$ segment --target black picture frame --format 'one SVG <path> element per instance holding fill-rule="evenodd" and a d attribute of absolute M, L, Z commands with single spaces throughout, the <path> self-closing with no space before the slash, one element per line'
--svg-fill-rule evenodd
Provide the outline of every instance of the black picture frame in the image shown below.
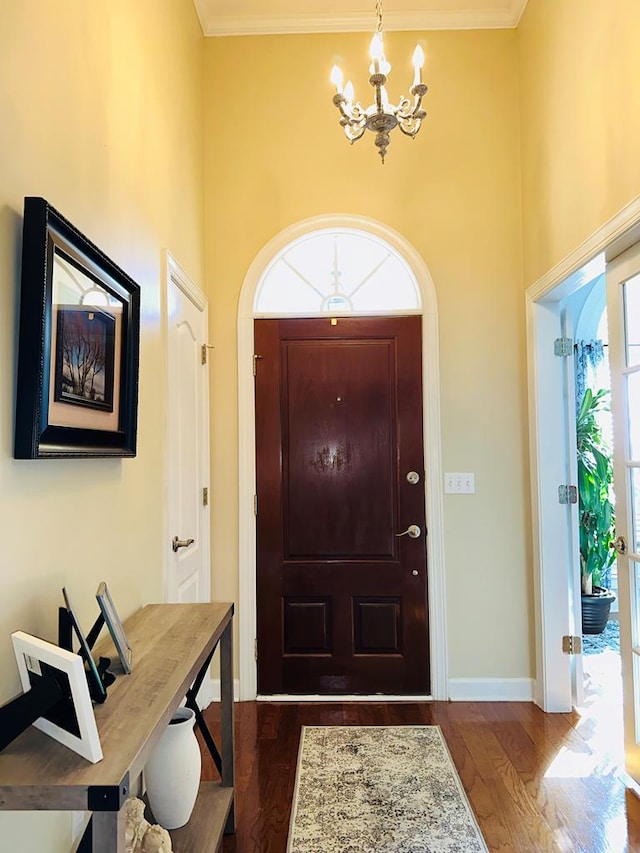
<path fill-rule="evenodd" d="M 86 666 L 87 680 L 90 695 L 93 701 L 99 703 L 103 703 L 107 697 L 107 691 L 102 679 L 88 643 L 71 603 L 67 590 L 63 587 L 62 591 L 65 603 L 73 630 L 79 643 L 79 649 L 78 653 Z"/>
<path fill-rule="evenodd" d="M 99 457 L 132 457 L 136 455 L 140 319 L 140 289 L 137 283 L 42 197 L 26 197 L 24 201 L 23 238 L 14 455 L 15 459 Z M 111 354 L 104 353 L 104 366 L 93 373 L 100 373 L 106 394 L 97 394 L 85 382 L 65 393 L 63 378 L 64 371 L 60 355 L 66 329 L 70 329 L 73 316 L 82 318 L 86 327 L 91 314 L 101 327 L 100 337 Z"/>
<path fill-rule="evenodd" d="M 96 593 L 96 597 L 103 617 L 118 653 L 123 670 L 126 675 L 132 673 L 132 649 L 125 632 L 118 613 L 112 599 L 106 582 L 101 582 Z"/>

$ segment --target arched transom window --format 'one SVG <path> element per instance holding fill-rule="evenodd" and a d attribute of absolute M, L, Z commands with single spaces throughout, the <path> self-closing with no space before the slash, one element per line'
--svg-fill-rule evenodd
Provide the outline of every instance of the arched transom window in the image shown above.
<path fill-rule="evenodd" d="M 419 313 L 422 307 L 420 291 L 414 274 L 407 262 L 393 246 L 375 235 L 353 228 L 332 228 L 313 231 L 292 241 L 275 255 L 265 269 L 258 283 L 253 310 L 257 316 L 271 316 L 296 315 L 313 316 L 333 314 Z"/>

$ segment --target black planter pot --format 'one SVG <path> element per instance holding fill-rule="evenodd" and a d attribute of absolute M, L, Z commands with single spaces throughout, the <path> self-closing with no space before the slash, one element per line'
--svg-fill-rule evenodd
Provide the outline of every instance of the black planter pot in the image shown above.
<path fill-rule="evenodd" d="M 581 598 L 582 604 L 582 634 L 600 634 L 606 626 L 609 616 L 612 603 L 615 601 L 615 595 L 608 590 L 598 587 L 594 587 L 593 595 L 588 595 L 582 594 Z"/>

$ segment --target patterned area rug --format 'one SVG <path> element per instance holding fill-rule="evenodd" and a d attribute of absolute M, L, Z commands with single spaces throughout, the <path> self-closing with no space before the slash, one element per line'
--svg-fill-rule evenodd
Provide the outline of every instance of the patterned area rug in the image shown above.
<path fill-rule="evenodd" d="M 303 727 L 299 755 L 287 853 L 487 853 L 487 849 L 457 774 L 439 726 L 330 727 Z"/>

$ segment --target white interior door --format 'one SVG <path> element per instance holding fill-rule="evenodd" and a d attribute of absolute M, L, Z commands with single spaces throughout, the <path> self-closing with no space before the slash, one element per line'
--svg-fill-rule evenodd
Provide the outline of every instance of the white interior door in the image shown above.
<path fill-rule="evenodd" d="M 167 602 L 205 602 L 210 600 L 210 527 L 208 501 L 209 467 L 208 370 L 202 359 L 203 346 L 207 341 L 207 301 L 203 294 L 187 277 L 171 257 L 167 254 L 167 359 L 168 381 L 168 511 L 166 597 Z"/>
<path fill-rule="evenodd" d="M 619 614 L 623 689 L 625 750 L 627 772 L 640 784 L 640 403 L 640 244 L 636 244 L 610 263 L 607 268 L 607 294 L 614 435 L 614 478 L 616 501 L 616 527 L 618 550 Z"/>

